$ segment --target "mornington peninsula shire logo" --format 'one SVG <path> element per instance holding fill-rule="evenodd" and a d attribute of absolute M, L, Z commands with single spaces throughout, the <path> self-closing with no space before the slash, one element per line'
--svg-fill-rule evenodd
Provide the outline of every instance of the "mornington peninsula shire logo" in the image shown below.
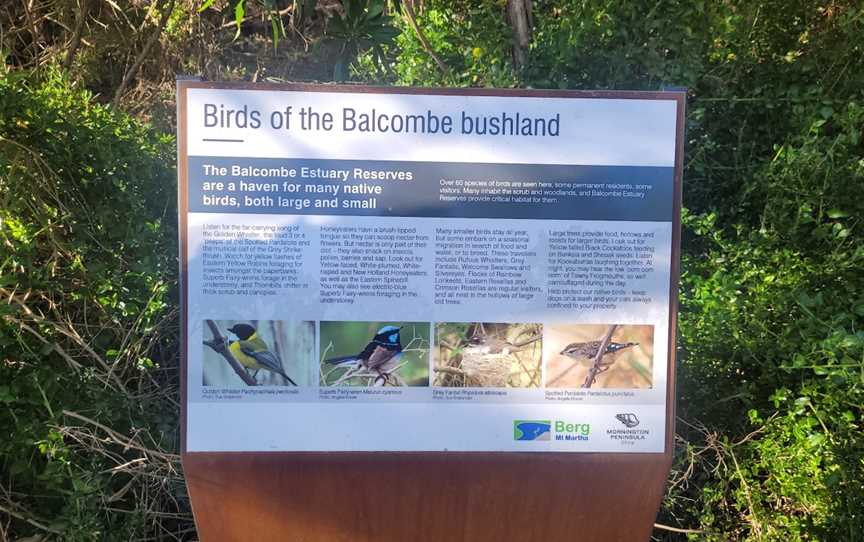
<path fill-rule="evenodd" d="M 615 417 L 624 425 L 628 428 L 633 428 L 638 426 L 640 422 L 636 415 L 632 413 L 618 413 Z"/>
<path fill-rule="evenodd" d="M 641 422 L 634 413 L 620 413 L 614 416 L 625 428 L 618 427 L 606 429 L 607 436 L 612 440 L 616 441 L 622 445 L 632 445 L 641 441 L 645 441 L 650 434 L 650 430 L 643 427 L 639 427 Z"/>
<path fill-rule="evenodd" d="M 551 420 L 514 420 L 513 424 L 514 432 L 514 440 L 521 441 L 547 441 L 551 440 Z"/>

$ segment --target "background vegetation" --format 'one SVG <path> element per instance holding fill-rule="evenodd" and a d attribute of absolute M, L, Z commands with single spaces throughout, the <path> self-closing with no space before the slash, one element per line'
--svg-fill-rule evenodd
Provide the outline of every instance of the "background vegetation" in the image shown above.
<path fill-rule="evenodd" d="M 9 0 L 0 6 L 0 397 L 0 539 L 171 540 L 195 537 L 177 454 L 177 261 L 173 123 L 174 73 L 195 73 L 210 79 L 357 81 L 378 84 L 653 90 L 669 85 L 688 87 L 684 227 L 679 348 L 679 399 L 676 462 L 654 537 L 665 540 L 860 540 L 864 507 L 864 288 L 862 226 L 864 211 L 864 8 L 857 0 L 579 0 L 379 0 L 137 0 Z"/>

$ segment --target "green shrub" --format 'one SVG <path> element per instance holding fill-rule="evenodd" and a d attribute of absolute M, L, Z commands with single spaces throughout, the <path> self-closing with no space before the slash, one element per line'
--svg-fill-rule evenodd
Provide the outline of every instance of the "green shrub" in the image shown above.
<path fill-rule="evenodd" d="M 451 68 L 442 74 L 411 28 L 404 28 L 392 65 L 396 84 L 505 86 L 516 85 L 543 88 L 656 90 L 669 85 L 689 88 L 684 177 L 684 219 L 678 377 L 680 447 L 660 522 L 697 529 L 690 537 L 699 540 L 853 540 L 859 538 L 864 506 L 864 438 L 861 433 L 864 376 L 864 253 L 860 219 L 864 214 L 864 147 L 861 133 L 864 126 L 864 11 L 859 2 L 766 1 L 754 2 L 686 2 L 661 0 L 647 5 L 621 0 L 533 1 L 534 34 L 525 68 L 515 72 L 510 61 L 511 34 L 502 1 L 430 2 L 418 21 L 434 50 Z M 673 539 L 682 535 L 657 530 L 655 536 Z"/>
<path fill-rule="evenodd" d="M 684 178 L 685 199 L 678 368 L 679 419 L 676 461 L 659 522 L 694 530 L 690 539 L 715 541 L 860 540 L 864 502 L 864 244 L 862 236 L 864 177 L 864 8 L 857 0 L 660 1 L 643 4 L 619 0 L 533 0 L 534 33 L 525 67 L 515 71 L 511 59 L 512 37 L 503 0 L 416 1 L 418 23 L 431 49 L 448 67 L 442 71 L 405 17 L 396 17 L 397 42 L 361 56 L 354 66 L 357 79 L 395 84 L 596 89 L 656 89 L 669 85 L 689 87 Z M 175 207 L 172 141 L 123 116 L 92 104 L 92 98 L 51 72 L 41 76 L 0 74 L 0 477 L 13 482 L 14 503 L 0 493 L 0 504 L 12 511 L 14 536 L 61 530 L 67 539 L 169 538 L 191 528 L 185 491 L 177 469 Z M 252 56 L 253 40 L 218 49 L 213 73 L 251 73 L 255 68 L 231 57 L 263 59 L 267 42 Z M 123 55 L 110 45 L 83 49 L 80 62 L 114 71 L 94 60 Z M 282 69 L 293 78 L 296 64 L 331 67 L 320 55 L 294 52 Z M 201 65 L 168 40 L 166 51 L 182 51 L 163 65 Z M 680 541 L 683 535 L 657 529 L 654 537 Z"/>
<path fill-rule="evenodd" d="M 864 201 L 851 196 L 864 190 L 861 128 L 864 124 L 864 108 L 852 101 L 844 109 L 829 116 L 822 110 L 812 112 L 800 135 L 779 146 L 745 189 L 753 208 L 758 208 L 759 229 L 745 223 L 722 230 L 713 214 L 686 217 L 688 240 L 683 265 L 679 380 L 680 414 L 688 422 L 679 429 L 690 443 L 689 453 L 680 454 L 679 470 L 698 466 L 688 488 L 680 483 L 668 498 L 665 512 L 678 517 L 689 516 L 709 534 L 698 539 L 723 540 L 856 540 L 860 535 L 864 505 L 864 330 L 864 239 L 860 217 L 864 216 Z"/>
<path fill-rule="evenodd" d="M 0 496 L 13 519 L 13 533 L 22 536 L 46 530 L 62 533 L 64 540 L 128 540 L 182 528 L 178 522 L 164 521 L 156 512 L 186 510 L 184 488 L 176 472 L 177 428 L 176 192 L 173 137 L 156 134 L 127 116 L 94 104 L 91 94 L 77 90 L 54 71 L 38 76 L 20 72 L 0 74 L 0 339 L 0 475 L 13 493 Z"/>

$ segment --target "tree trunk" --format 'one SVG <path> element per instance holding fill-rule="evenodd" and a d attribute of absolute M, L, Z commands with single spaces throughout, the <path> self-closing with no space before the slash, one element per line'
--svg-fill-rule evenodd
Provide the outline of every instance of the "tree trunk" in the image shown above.
<path fill-rule="evenodd" d="M 517 69 L 521 69 L 525 63 L 527 50 L 531 40 L 532 27 L 531 6 L 531 0 L 508 0 L 507 5 L 507 13 L 513 32 L 513 54 L 514 64 Z"/>

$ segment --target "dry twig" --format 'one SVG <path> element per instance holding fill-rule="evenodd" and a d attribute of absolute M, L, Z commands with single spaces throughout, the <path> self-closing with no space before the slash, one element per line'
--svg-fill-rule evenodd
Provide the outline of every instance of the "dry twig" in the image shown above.
<path fill-rule="evenodd" d="M 603 358 L 610 343 L 613 334 L 617 327 L 616 323 L 609 326 L 606 334 L 603 339 L 593 360 L 591 368 L 588 373 L 582 386 L 582 388 L 590 388 L 594 383 L 598 374 L 603 371 L 602 364 Z"/>
<path fill-rule="evenodd" d="M 692 529 L 679 528 L 670 526 L 663 524 L 658 523 L 654 523 L 653 525 L 655 529 L 665 530 L 666 531 L 684 534 L 701 534 L 706 532 L 702 530 Z"/>
<path fill-rule="evenodd" d="M 117 88 L 112 102 L 115 107 L 118 105 L 123 93 L 131 80 L 134 78 L 150 51 L 158 41 L 167 23 L 174 8 L 175 0 L 169 0 L 168 6 L 162 12 L 156 29 L 138 55 L 133 64 L 126 72 L 123 78 Z M 165 6 L 160 2 L 160 8 Z"/>
<path fill-rule="evenodd" d="M 407 20 L 417 36 L 424 50 L 430 55 L 437 65 L 443 75 L 449 74 L 449 68 L 437 54 L 433 50 L 423 31 L 417 22 L 414 7 L 414 0 L 404 0 L 403 5 Z"/>
<path fill-rule="evenodd" d="M 54 534 L 61 535 L 64 533 L 47 525 L 46 524 L 45 520 L 37 520 L 23 513 L 2 505 L 0 505 L 0 512 L 7 514 L 10 516 L 14 517 L 42 530 Z"/>
<path fill-rule="evenodd" d="M 70 45 L 67 50 L 66 56 L 62 64 L 63 70 L 69 70 L 82 41 L 83 32 L 85 27 L 90 7 L 90 0 L 80 0 L 79 11 Z"/>

